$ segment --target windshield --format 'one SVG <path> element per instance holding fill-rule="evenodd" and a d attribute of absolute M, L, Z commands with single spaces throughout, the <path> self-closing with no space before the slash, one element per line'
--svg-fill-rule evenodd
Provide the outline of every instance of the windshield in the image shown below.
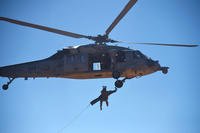
<path fill-rule="evenodd" d="M 132 52 L 133 58 L 146 58 L 147 60 L 147 56 L 143 54 L 138 50 Z"/>

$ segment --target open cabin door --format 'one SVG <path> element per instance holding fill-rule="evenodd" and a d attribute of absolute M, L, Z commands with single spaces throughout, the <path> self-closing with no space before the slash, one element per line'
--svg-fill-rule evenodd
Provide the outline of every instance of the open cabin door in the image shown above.
<path fill-rule="evenodd" d="M 102 54 L 98 53 L 94 53 L 96 54 L 89 54 L 88 57 L 88 61 L 89 71 L 103 71 L 110 70 L 111 68 L 111 56 L 107 53 L 100 53 Z"/>

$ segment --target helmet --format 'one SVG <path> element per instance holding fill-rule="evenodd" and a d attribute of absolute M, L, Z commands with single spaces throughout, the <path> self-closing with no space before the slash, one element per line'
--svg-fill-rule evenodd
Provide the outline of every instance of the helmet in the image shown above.
<path fill-rule="evenodd" d="M 107 86 L 106 88 L 106 86 L 101 86 L 103 87 L 102 91 L 106 91 Z"/>
<path fill-rule="evenodd" d="M 102 86 L 104 88 L 108 88 L 106 86 Z"/>

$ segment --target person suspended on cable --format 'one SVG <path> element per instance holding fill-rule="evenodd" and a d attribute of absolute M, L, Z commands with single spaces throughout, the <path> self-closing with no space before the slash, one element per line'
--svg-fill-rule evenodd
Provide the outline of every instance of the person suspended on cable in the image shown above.
<path fill-rule="evenodd" d="M 110 95 L 116 92 L 117 90 L 116 86 L 115 89 L 115 90 L 106 91 L 108 90 L 106 88 L 108 87 L 104 86 L 103 85 L 103 89 L 101 91 L 101 95 L 97 98 L 91 101 L 90 104 L 93 105 L 99 101 L 100 101 L 100 110 L 102 110 L 102 103 L 105 102 L 106 102 L 107 107 L 109 105 L 108 100 L 109 95 Z"/>

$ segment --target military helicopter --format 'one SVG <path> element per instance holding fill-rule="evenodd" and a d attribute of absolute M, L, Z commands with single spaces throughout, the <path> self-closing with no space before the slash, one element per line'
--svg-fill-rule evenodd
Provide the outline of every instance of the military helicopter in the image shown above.
<path fill-rule="evenodd" d="M 109 34 L 115 27 L 119 22 L 135 4 L 138 0 L 130 0 L 108 28 L 103 35 L 91 36 L 84 35 L 66 31 L 26 22 L 12 19 L 4 17 L 0 17 L 0 20 L 19 25 L 29 27 L 46 31 L 62 35 L 79 39 L 80 38 L 85 38 L 94 41 L 94 43 L 86 45 L 69 47 L 63 49 L 59 51 L 53 55 L 45 59 L 35 61 L 12 65 L 0 67 L 0 77 L 8 77 L 9 81 L 1 87 L 6 91 L 15 78 L 23 78 L 26 80 L 29 78 L 49 77 L 68 78 L 79 79 L 106 78 L 112 78 L 116 79 L 115 87 L 120 88 L 124 85 L 125 80 L 135 78 L 135 77 L 147 75 L 158 71 L 162 71 L 162 73 L 167 74 L 169 67 L 164 67 L 159 64 L 159 62 L 151 59 L 138 50 L 113 45 L 109 45 L 106 43 L 124 43 L 124 42 L 116 40 L 109 38 Z M 152 43 L 132 43 L 135 44 L 153 45 L 164 46 L 195 47 L 199 45 L 192 44 L 188 45 L 180 44 L 174 44 Z"/>

